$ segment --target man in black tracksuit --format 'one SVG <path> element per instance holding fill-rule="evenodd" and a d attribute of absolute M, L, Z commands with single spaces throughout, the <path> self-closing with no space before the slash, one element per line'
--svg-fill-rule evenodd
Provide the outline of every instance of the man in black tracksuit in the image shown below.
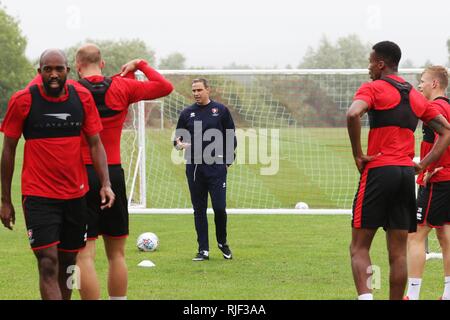
<path fill-rule="evenodd" d="M 227 221 L 226 208 L 226 178 L 228 168 L 234 160 L 234 151 L 236 147 L 235 126 L 229 110 L 223 105 L 209 99 L 210 90 L 207 80 L 202 78 L 193 80 L 192 85 L 192 90 L 196 103 L 184 109 L 181 113 L 178 121 L 174 144 L 178 150 L 185 149 L 185 157 L 187 161 L 186 172 L 194 212 L 195 226 L 197 234 L 197 240 L 199 245 L 197 254 L 193 260 L 198 261 L 209 260 L 208 225 L 207 216 L 208 191 L 210 195 L 215 217 L 216 235 L 218 246 L 225 259 L 232 259 L 232 254 L 227 242 L 226 225 Z"/>

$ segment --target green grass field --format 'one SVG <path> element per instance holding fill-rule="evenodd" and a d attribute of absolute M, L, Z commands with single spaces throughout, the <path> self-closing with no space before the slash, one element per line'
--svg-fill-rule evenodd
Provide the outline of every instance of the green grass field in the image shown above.
<path fill-rule="evenodd" d="M 229 243 L 234 252 L 234 260 L 224 261 L 215 245 L 214 228 L 212 216 L 210 220 L 211 261 L 191 262 L 197 247 L 192 215 L 131 215 L 130 220 L 130 237 L 127 243 L 127 261 L 129 268 L 129 299 L 294 299 L 354 299 L 356 295 L 352 279 L 348 249 L 350 238 L 350 216 L 252 215 L 229 215 Z M 249 169 L 247 174 L 253 177 L 255 183 L 247 184 L 247 204 L 256 203 L 264 204 L 265 196 L 283 206 L 291 205 L 294 200 L 303 200 L 293 187 L 299 186 L 304 194 L 313 194 L 317 202 L 309 203 L 331 207 L 336 206 L 331 193 L 321 191 L 320 185 L 337 179 L 330 174 L 339 168 L 329 167 L 323 155 L 324 150 L 335 150 L 338 157 L 343 158 L 336 164 L 350 166 L 348 142 L 328 139 L 337 133 L 323 129 L 308 133 L 318 140 L 317 145 L 309 144 L 311 158 L 310 163 L 303 172 L 286 154 L 282 177 L 262 177 L 257 175 L 258 166 Z M 20 188 L 21 146 L 19 146 L 13 190 L 17 221 L 13 232 L 0 227 L 0 299 L 39 299 L 38 281 L 36 262 L 28 244 L 20 202 Z M 174 167 L 167 158 L 167 154 L 171 149 L 167 132 L 161 132 L 165 139 L 156 139 L 148 146 L 155 155 L 153 165 L 159 164 L 157 174 L 150 172 L 150 179 L 155 187 L 149 191 L 150 199 L 166 206 L 176 200 L 189 206 L 189 199 L 182 166 Z M 375 291 L 375 299 L 388 299 L 388 280 L 389 272 L 383 231 L 379 231 L 372 248 L 372 262 L 381 269 L 381 287 Z M 442 259 L 427 262 L 421 298 L 434 300 L 441 295 L 443 286 Z M 142 253 L 136 249 L 135 242 L 139 234 L 148 231 L 154 232 L 160 237 L 160 248 L 154 253 Z M 239 203 L 235 198 L 245 191 L 243 185 L 233 190 L 233 184 L 244 184 L 238 173 L 244 174 L 246 167 L 236 168 L 229 178 L 229 207 L 236 207 Z M 102 284 L 102 297 L 106 300 L 106 261 L 100 240 L 98 244 L 97 268 Z M 136 266 L 143 259 L 150 259 L 157 265 L 153 268 L 140 268 Z M 356 185 L 356 173 L 352 177 L 342 183 Z M 320 167 L 317 172 L 308 172 L 314 163 Z M 321 169 L 328 170 L 328 175 L 319 174 Z M 79 300 L 79 295 L 75 291 L 74 298 Z M 258 190 L 266 191 L 263 197 Z"/>
<path fill-rule="evenodd" d="M 245 299 L 263 300 L 268 299 L 282 300 L 315 299 L 354 299 L 356 295 L 351 274 L 348 247 L 350 239 L 350 218 L 346 216 L 281 216 L 229 215 L 229 239 L 235 258 L 230 261 L 223 259 L 215 245 L 214 235 L 210 233 L 211 257 L 209 261 L 201 262 L 191 261 L 196 249 L 195 235 L 192 215 L 159 215 L 135 216 L 131 217 L 131 233 L 127 245 L 127 261 L 129 268 L 129 299 Z M 37 271 L 35 259 L 28 245 L 22 215 L 18 211 L 18 220 L 14 231 L 0 229 L 0 299 L 39 299 Z M 373 263 L 381 268 L 381 288 L 375 291 L 375 299 L 388 299 L 388 268 L 384 234 L 381 230 L 375 240 L 372 251 Z M 441 294 L 443 285 L 441 259 L 427 262 L 422 291 L 422 299 L 435 299 Z M 144 231 L 153 231 L 160 237 L 160 247 L 156 252 L 148 253 L 139 252 L 135 246 L 136 237 Z M 106 299 L 106 259 L 99 239 L 98 248 L 97 268 L 102 284 L 102 298 Z M 157 265 L 152 268 L 141 268 L 136 266 L 143 259 L 149 259 Z M 73 297 L 79 299 L 78 292 Z M 214 230 L 212 223 L 209 230 Z"/>
<path fill-rule="evenodd" d="M 350 208 L 358 182 L 358 175 L 352 158 L 346 128 L 293 128 L 280 130 L 278 172 L 274 175 L 261 175 L 261 169 L 269 166 L 261 162 L 259 153 L 256 164 L 248 164 L 248 156 L 251 143 L 247 140 L 238 140 L 238 159 L 240 152 L 246 156 L 247 163 L 243 164 L 238 162 L 232 166 L 228 173 L 228 208 L 293 208 L 298 201 L 303 201 L 309 204 L 311 208 Z M 147 181 L 148 189 L 147 197 L 149 206 L 157 208 L 190 208 L 189 194 L 186 183 L 184 165 L 175 165 L 171 160 L 170 155 L 175 152 L 170 142 L 172 129 L 156 130 L 148 130 L 146 148 L 148 177 Z M 123 147 L 129 148 L 128 144 Z M 256 144 L 260 143 L 259 139 Z"/>
<path fill-rule="evenodd" d="M 355 167 L 351 152 L 351 148 L 346 128 L 284 128 L 279 131 L 279 171 L 274 175 L 261 175 L 261 169 L 269 166 L 259 162 L 255 164 L 247 164 L 235 163 L 228 172 L 228 181 L 227 200 L 229 208 L 294 208 L 296 203 L 300 201 L 308 203 L 311 208 L 349 209 L 352 205 L 353 200 L 358 183 L 359 175 Z M 147 157 L 147 206 L 155 208 L 189 208 L 191 205 L 185 176 L 184 165 L 175 165 L 171 159 L 171 154 L 175 152 L 171 143 L 172 129 L 161 130 L 149 129 L 147 133 L 146 153 Z M 238 139 L 238 154 L 243 153 L 248 158 L 249 149 L 251 144 L 248 139 L 244 141 Z M 416 155 L 418 152 L 421 129 L 416 129 Z M 123 149 L 130 150 L 129 145 L 122 143 Z M 367 137 L 367 130 L 362 130 L 362 136 Z M 363 150 L 367 148 L 363 140 Z"/>

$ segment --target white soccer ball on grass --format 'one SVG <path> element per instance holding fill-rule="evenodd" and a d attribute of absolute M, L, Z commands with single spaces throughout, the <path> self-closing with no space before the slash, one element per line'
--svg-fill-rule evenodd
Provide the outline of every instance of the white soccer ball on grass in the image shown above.
<path fill-rule="evenodd" d="M 138 237 L 137 242 L 137 247 L 140 251 L 149 252 L 155 251 L 158 248 L 159 244 L 159 239 L 156 234 L 155 234 L 151 232 L 145 232 L 147 233 L 143 233 Z"/>
<path fill-rule="evenodd" d="M 307 203 L 303 202 L 299 202 L 295 205 L 295 209 L 309 209 L 309 207 Z"/>

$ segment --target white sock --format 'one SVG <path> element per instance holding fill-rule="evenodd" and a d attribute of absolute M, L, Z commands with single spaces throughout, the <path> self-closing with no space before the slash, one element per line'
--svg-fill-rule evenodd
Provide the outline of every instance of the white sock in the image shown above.
<path fill-rule="evenodd" d="M 373 294 L 369 293 L 365 293 L 367 294 L 363 294 L 358 296 L 358 300 L 373 300 Z"/>
<path fill-rule="evenodd" d="M 406 296 L 411 300 L 419 300 L 420 291 L 422 279 L 420 278 L 409 278 L 408 281 L 408 288 Z"/>
<path fill-rule="evenodd" d="M 127 296 L 116 297 L 110 296 L 110 300 L 127 300 Z"/>
<path fill-rule="evenodd" d="M 450 300 L 450 276 L 446 276 L 445 279 L 444 292 L 442 296 L 442 300 Z"/>

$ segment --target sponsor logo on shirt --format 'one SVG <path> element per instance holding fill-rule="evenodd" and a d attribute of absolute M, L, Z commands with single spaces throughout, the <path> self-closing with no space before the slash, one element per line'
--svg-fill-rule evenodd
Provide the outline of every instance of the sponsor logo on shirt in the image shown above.
<path fill-rule="evenodd" d="M 71 128 L 78 128 L 82 126 L 82 122 L 78 121 L 70 121 L 66 120 L 73 115 L 66 113 L 53 113 L 51 114 L 43 114 L 44 118 L 42 119 L 41 117 L 40 121 L 34 124 L 33 127 L 42 129 L 49 128 L 64 128 L 62 129 Z M 54 118 L 52 119 L 57 119 L 57 121 L 53 121 L 47 120 L 48 118 L 46 117 Z"/>
<path fill-rule="evenodd" d="M 46 116 L 52 117 L 62 120 L 66 121 L 69 116 L 70 118 L 71 114 L 67 113 L 58 113 L 56 114 L 43 114 Z"/>

